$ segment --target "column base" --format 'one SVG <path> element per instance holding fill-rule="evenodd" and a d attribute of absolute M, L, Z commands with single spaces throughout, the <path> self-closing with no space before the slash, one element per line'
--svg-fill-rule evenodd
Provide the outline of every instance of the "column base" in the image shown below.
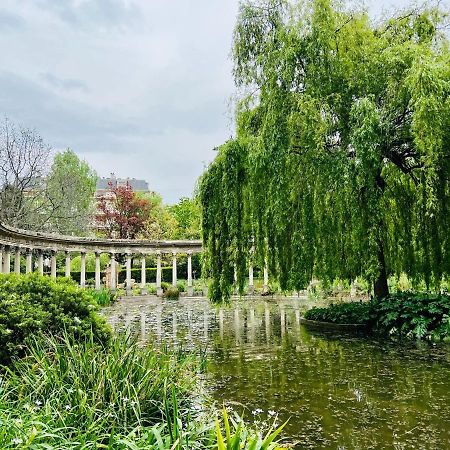
<path fill-rule="evenodd" d="M 263 288 L 263 293 L 268 293 L 269 291 L 269 287 L 268 285 L 264 285 Z"/>
<path fill-rule="evenodd" d="M 254 293 L 254 286 L 249 286 L 248 291 L 248 295 L 253 295 Z"/>
<path fill-rule="evenodd" d="M 162 297 L 163 295 L 163 289 L 161 288 L 157 288 L 157 295 L 158 297 Z"/>
<path fill-rule="evenodd" d="M 140 291 L 141 295 L 147 295 L 148 293 L 147 289 L 145 288 L 141 288 Z"/>
<path fill-rule="evenodd" d="M 192 286 L 188 286 L 187 289 L 187 295 L 188 297 L 192 297 L 194 294 L 194 290 Z"/>
<path fill-rule="evenodd" d="M 130 288 L 126 288 L 126 295 L 128 296 L 132 296 L 133 294 L 132 289 Z"/>

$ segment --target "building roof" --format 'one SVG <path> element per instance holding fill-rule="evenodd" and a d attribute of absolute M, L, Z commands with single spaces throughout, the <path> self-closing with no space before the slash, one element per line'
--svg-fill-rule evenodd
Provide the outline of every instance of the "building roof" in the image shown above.
<path fill-rule="evenodd" d="M 111 183 L 113 187 L 120 186 L 124 186 L 129 185 L 134 191 L 143 192 L 149 192 L 149 186 L 147 181 L 141 179 L 129 178 L 121 179 L 123 178 L 117 178 L 113 172 L 110 177 L 103 177 L 98 179 L 96 187 L 97 191 L 100 190 L 109 190 Z"/>

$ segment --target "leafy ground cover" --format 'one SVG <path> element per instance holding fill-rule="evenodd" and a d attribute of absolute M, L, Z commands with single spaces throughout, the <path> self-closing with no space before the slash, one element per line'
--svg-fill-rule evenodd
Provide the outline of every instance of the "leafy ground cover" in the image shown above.
<path fill-rule="evenodd" d="M 313 308 L 305 313 L 305 318 L 309 320 L 346 324 L 351 323 L 367 325 L 368 329 L 377 331 L 386 334 L 410 337 L 420 339 L 443 340 L 450 340 L 450 296 L 438 294 L 418 294 L 405 292 L 390 295 L 382 299 L 375 299 L 368 302 L 358 302 L 334 304 L 326 308 Z"/>

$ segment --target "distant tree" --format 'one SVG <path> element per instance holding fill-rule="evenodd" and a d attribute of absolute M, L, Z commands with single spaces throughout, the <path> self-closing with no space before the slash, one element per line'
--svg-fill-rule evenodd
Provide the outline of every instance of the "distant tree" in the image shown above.
<path fill-rule="evenodd" d="M 161 195 L 156 193 L 148 193 L 144 194 L 140 194 L 142 198 L 144 198 L 148 200 L 152 206 L 151 211 L 145 226 L 144 235 L 147 239 L 156 240 L 162 240 L 173 239 L 176 233 L 177 223 L 175 218 L 167 205 L 164 205 Z"/>
<path fill-rule="evenodd" d="M 19 227 L 40 229 L 48 222 L 52 206 L 48 201 L 46 194 L 45 178 L 48 169 L 50 156 L 50 148 L 34 130 L 14 126 L 6 117 L 0 125 L 0 221 Z"/>
<path fill-rule="evenodd" d="M 200 239 L 201 235 L 201 211 L 199 203 L 195 200 L 184 197 L 183 196 L 178 203 L 170 207 L 170 211 L 176 220 L 176 229 L 173 238 L 176 239 Z"/>
<path fill-rule="evenodd" d="M 72 150 L 69 149 L 56 155 L 46 181 L 47 189 L 47 195 L 50 201 L 51 209 L 50 218 L 51 224 L 53 229 L 61 233 L 76 234 L 80 235 L 86 233 L 94 213 L 94 196 L 97 179 L 97 173 L 84 161 L 80 160 Z"/>
<path fill-rule="evenodd" d="M 130 185 L 124 186 L 114 186 L 110 182 L 109 190 L 104 196 L 99 199 L 98 206 L 98 212 L 96 218 L 97 223 L 100 229 L 103 230 L 108 238 L 135 239 L 144 229 L 150 217 L 152 206 L 149 200 L 141 197 L 134 192 Z"/>

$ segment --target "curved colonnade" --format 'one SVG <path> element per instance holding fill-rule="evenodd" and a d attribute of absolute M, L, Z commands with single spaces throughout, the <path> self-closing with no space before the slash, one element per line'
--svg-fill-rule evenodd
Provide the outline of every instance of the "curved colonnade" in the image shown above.
<path fill-rule="evenodd" d="M 26 261 L 25 272 L 29 273 L 35 270 L 42 274 L 44 273 L 44 255 L 50 255 L 50 276 L 56 279 L 57 273 L 56 255 L 61 252 L 65 254 L 65 276 L 70 277 L 72 254 L 81 255 L 80 286 L 86 287 L 86 253 L 95 253 L 95 288 L 100 289 L 102 285 L 101 277 L 100 254 L 108 254 L 110 258 L 110 273 L 108 287 L 114 291 L 117 287 L 117 266 L 116 259 L 117 255 L 126 254 L 126 281 L 125 285 L 127 293 L 131 293 L 132 284 L 131 273 L 132 259 L 137 257 L 141 259 L 141 293 L 145 294 L 146 280 L 146 264 L 145 257 L 154 254 L 157 258 L 156 285 L 158 295 L 162 295 L 161 283 L 162 279 L 161 256 L 165 254 L 172 254 L 172 283 L 175 287 L 177 283 L 177 255 L 183 254 L 187 255 L 188 261 L 187 267 L 188 277 L 188 295 L 193 295 L 192 270 L 192 255 L 202 251 L 202 244 L 200 240 L 165 241 L 106 239 L 76 237 L 27 231 L 14 228 L 0 223 L 0 273 L 9 273 L 13 271 L 19 275 L 21 268 L 21 259 L 24 255 Z M 14 264 L 11 268 L 11 258 L 14 254 Z M 33 266 L 33 257 L 35 262 Z"/>

